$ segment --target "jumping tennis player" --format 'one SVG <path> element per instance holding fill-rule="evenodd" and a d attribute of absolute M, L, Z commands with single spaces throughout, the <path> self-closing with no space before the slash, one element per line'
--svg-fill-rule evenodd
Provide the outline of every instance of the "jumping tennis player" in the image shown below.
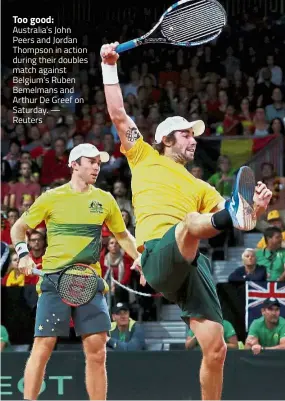
<path fill-rule="evenodd" d="M 101 248 L 101 231 L 104 221 L 124 250 L 134 259 L 139 256 L 134 237 L 127 231 L 119 208 L 111 194 L 93 186 L 99 174 L 101 162 L 107 162 L 110 155 L 106 152 L 99 152 L 97 148 L 90 144 L 81 144 L 72 149 L 69 158 L 69 165 L 72 169 L 71 181 L 64 185 L 46 192 L 40 196 L 26 213 L 16 222 L 11 231 L 12 240 L 19 257 L 19 269 L 26 274 L 30 274 L 34 264 L 28 253 L 28 249 L 25 240 L 25 233 L 30 228 L 34 228 L 44 220 L 47 226 L 48 246 L 43 259 L 43 271 L 57 275 L 65 266 L 75 263 L 83 263 L 92 266 L 101 276 L 101 268 L 98 261 Z M 32 350 L 26 366 L 24 378 L 24 400 L 36 400 L 40 391 L 47 363 L 56 343 L 57 337 L 69 335 L 69 325 L 71 315 L 74 322 L 76 334 L 82 336 L 83 347 L 86 358 L 86 387 L 90 400 L 106 400 L 107 382 L 105 363 L 107 334 L 111 327 L 109 314 L 104 292 L 109 290 L 106 282 L 101 291 L 97 293 L 91 302 L 73 309 L 63 302 L 52 284 L 45 277 L 40 285 L 40 293 L 36 315 L 35 338 Z"/>
<path fill-rule="evenodd" d="M 206 127 L 203 121 L 189 122 L 181 117 L 171 117 L 159 124 L 156 131 L 154 148 L 145 142 L 132 119 L 127 116 L 118 79 L 116 63 L 119 57 L 115 50 L 118 43 L 103 45 L 101 50 L 103 79 L 108 111 L 120 137 L 123 152 L 126 156 L 132 173 L 132 190 L 136 221 L 136 238 L 139 251 L 143 251 L 141 259 L 141 267 L 146 280 L 157 292 L 161 292 L 169 300 L 179 305 L 182 311 L 182 317 L 190 326 L 202 348 L 203 358 L 200 375 L 203 400 L 217 400 L 221 398 L 223 375 L 223 367 L 226 354 L 226 345 L 223 338 L 223 319 L 220 305 L 212 278 L 208 259 L 198 251 L 199 239 L 212 237 L 233 226 L 241 230 L 252 230 L 255 226 L 257 213 L 263 213 L 273 195 L 261 181 L 255 188 L 254 177 L 243 189 L 240 184 L 246 177 L 237 180 L 234 195 L 227 204 L 217 191 L 207 183 L 193 177 L 184 167 L 186 163 L 193 160 L 196 146 L 195 136 L 200 136 Z M 252 197 L 249 204 L 243 197 L 251 189 Z"/>

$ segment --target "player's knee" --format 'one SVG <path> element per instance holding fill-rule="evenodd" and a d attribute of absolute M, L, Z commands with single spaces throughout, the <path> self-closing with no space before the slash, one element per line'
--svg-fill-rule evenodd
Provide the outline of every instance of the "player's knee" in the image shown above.
<path fill-rule="evenodd" d="M 176 226 L 175 235 L 176 240 L 178 248 L 182 256 L 188 261 L 192 261 L 196 258 L 198 250 L 199 242 L 198 238 L 193 238 L 189 233 L 188 227 L 185 223 L 185 221 L 183 221 Z"/>
<path fill-rule="evenodd" d="M 87 362 L 92 363 L 103 366 L 105 365 L 106 357 L 106 343 L 105 336 L 103 336 L 99 334 L 95 335 L 93 335 L 88 337 L 83 340 L 84 350 Z"/>
<path fill-rule="evenodd" d="M 214 341 L 207 347 L 203 351 L 203 357 L 205 362 L 208 366 L 209 367 L 215 367 L 223 365 L 226 357 L 227 347 L 223 339 L 224 338 L 221 338 Z"/>
<path fill-rule="evenodd" d="M 48 360 L 55 346 L 56 342 L 56 338 L 54 337 L 36 337 L 33 345 L 31 355 L 36 357 L 42 360 Z"/>
<path fill-rule="evenodd" d="M 106 351 L 105 347 L 101 347 L 101 348 L 93 350 L 89 350 L 86 354 L 86 361 L 90 363 L 96 364 L 98 366 L 105 366 L 106 358 Z"/>

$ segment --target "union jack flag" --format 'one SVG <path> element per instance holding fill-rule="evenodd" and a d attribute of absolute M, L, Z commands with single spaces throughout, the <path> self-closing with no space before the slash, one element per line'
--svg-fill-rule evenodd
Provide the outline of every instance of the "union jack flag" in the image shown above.
<path fill-rule="evenodd" d="M 280 316 L 285 317 L 285 282 L 257 282 L 247 281 L 246 284 L 246 300 L 245 323 L 247 332 L 252 321 L 257 318 L 261 317 L 261 311 L 262 305 L 265 299 L 270 298 L 277 298 L 280 303 Z"/>

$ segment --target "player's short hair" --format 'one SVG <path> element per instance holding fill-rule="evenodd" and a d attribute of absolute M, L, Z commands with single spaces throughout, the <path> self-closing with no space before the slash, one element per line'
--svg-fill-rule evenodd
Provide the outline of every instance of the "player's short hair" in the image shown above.
<path fill-rule="evenodd" d="M 74 161 L 78 164 L 81 165 L 81 162 L 82 156 L 77 159 Z"/>
<path fill-rule="evenodd" d="M 153 142 L 152 146 L 160 155 L 163 155 L 165 152 L 165 145 L 162 140 L 162 142 L 160 143 Z M 171 142 L 171 145 L 174 145 L 176 143 L 175 130 L 168 135 L 167 136 L 167 142 Z"/>

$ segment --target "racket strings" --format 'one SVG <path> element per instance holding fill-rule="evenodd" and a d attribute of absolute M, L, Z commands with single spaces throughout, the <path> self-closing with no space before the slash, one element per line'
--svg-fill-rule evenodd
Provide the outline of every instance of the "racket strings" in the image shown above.
<path fill-rule="evenodd" d="M 191 11 L 193 11 L 198 8 L 199 9 L 204 6 L 208 6 L 209 5 L 208 0 L 202 0 L 193 4 L 186 3 L 187 5 L 183 7 L 180 6 L 180 7 L 173 9 L 170 8 L 168 13 L 166 14 L 165 19 L 166 19 L 176 14 L 184 13 L 188 10 L 191 9 Z"/>
<path fill-rule="evenodd" d="M 191 33 L 192 37 L 198 38 L 204 36 L 213 32 L 219 31 L 223 25 L 219 22 L 214 23 L 213 24 L 211 20 L 211 26 L 204 24 L 203 18 L 198 18 L 193 18 L 192 22 L 193 24 L 197 24 L 198 28 L 194 29 L 191 27 L 192 32 Z M 185 36 L 189 38 L 189 36 L 185 30 L 187 26 L 185 28 L 185 25 L 182 20 L 180 24 L 184 26 L 180 28 L 176 28 L 174 32 L 174 30 L 169 33 L 171 33 L 175 36 L 176 40 L 181 41 Z"/>
<path fill-rule="evenodd" d="M 169 39 L 179 42 L 183 42 L 191 40 L 196 40 L 200 38 L 206 37 L 216 33 L 220 31 L 223 25 L 219 24 L 213 24 L 211 21 L 211 27 L 207 26 L 203 26 L 199 29 L 194 30 L 191 27 L 192 31 L 190 36 L 190 34 L 186 32 L 187 26 L 180 29 L 181 30 L 177 29 L 176 30 L 169 33 L 165 33 L 165 34 L 168 38 Z M 193 22 L 196 23 L 200 23 L 197 21 Z"/>
<path fill-rule="evenodd" d="M 204 3 L 200 2 L 198 6 L 189 5 L 169 13 L 162 22 L 161 29 L 164 36 L 173 41 L 181 42 L 192 41 L 218 33 L 226 23 L 226 18 L 221 8 L 215 4 L 206 2 Z"/>
<path fill-rule="evenodd" d="M 63 273 L 60 277 L 58 284 L 58 290 L 59 294 L 63 300 L 70 304 L 75 305 L 82 305 L 87 303 L 94 297 L 97 287 L 98 283 L 98 279 L 96 273 L 91 270 L 83 266 L 72 266 Z"/>
<path fill-rule="evenodd" d="M 176 40 L 180 40 L 186 37 L 188 38 L 195 37 L 202 33 L 207 33 L 216 31 L 221 29 L 224 25 L 224 17 L 222 14 L 218 16 L 215 9 L 204 8 L 195 13 L 190 12 L 186 14 L 187 13 L 180 13 L 163 21 L 162 25 L 163 33 L 173 39 L 175 36 Z"/>

